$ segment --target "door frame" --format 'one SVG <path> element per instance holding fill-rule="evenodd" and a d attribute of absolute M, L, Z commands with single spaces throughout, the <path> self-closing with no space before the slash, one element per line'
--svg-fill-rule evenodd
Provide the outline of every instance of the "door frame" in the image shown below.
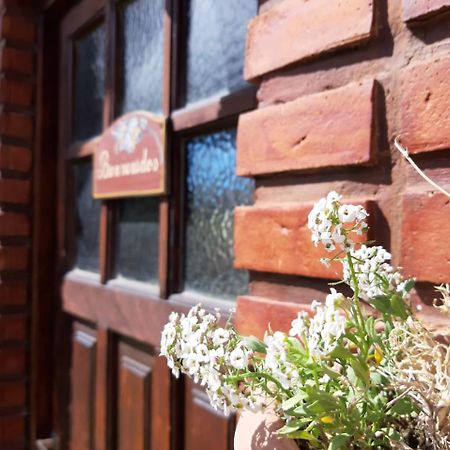
<path fill-rule="evenodd" d="M 186 22 L 182 13 L 188 0 L 166 0 L 167 12 L 164 19 L 164 65 L 166 69 L 163 79 L 163 114 L 171 118 L 167 127 L 173 136 L 167 160 L 180 162 L 171 167 L 169 192 L 174 193 L 170 204 L 168 196 L 162 197 L 160 207 L 160 292 L 138 289 L 134 283 L 106 283 L 111 276 L 111 250 L 108 246 L 108 237 L 113 231 L 110 224 L 115 211 L 106 201 L 101 210 L 100 255 L 100 276 L 99 280 L 83 278 L 80 274 L 66 272 L 70 256 L 66 251 L 66 194 L 58 181 L 65 178 L 65 163 L 60 157 L 65 137 L 57 132 L 64 99 L 60 94 L 65 88 L 59 66 L 60 45 L 59 26 L 62 19 L 73 6 L 69 0 L 43 0 L 38 49 L 38 62 L 36 134 L 34 177 L 33 299 L 32 328 L 32 379 L 30 448 L 37 438 L 46 438 L 54 431 L 63 438 L 67 433 L 67 418 L 63 413 L 68 364 L 67 353 L 62 350 L 69 340 L 68 314 L 89 322 L 98 322 L 97 346 L 107 349 L 111 331 L 158 348 L 161 328 L 171 311 L 186 312 L 199 299 L 182 291 L 183 267 L 184 256 L 181 250 L 184 236 L 183 193 L 184 174 L 183 159 L 185 141 L 199 131 L 203 133 L 236 125 L 239 113 L 253 109 L 256 105 L 256 88 L 250 86 L 219 98 L 215 97 L 194 107 L 182 107 L 184 70 L 180 62 L 184 56 L 183 34 L 186 29 Z M 113 27 L 107 38 L 107 84 L 110 88 L 103 116 L 104 125 L 109 124 L 114 116 L 114 87 L 117 77 L 115 67 L 111 62 L 117 49 Z M 96 415 L 106 425 L 108 418 L 108 390 L 110 385 L 105 368 L 106 362 L 99 357 L 96 364 L 101 387 L 96 393 Z M 106 16 L 115 21 L 112 0 L 83 0 L 89 2 L 92 11 L 104 4 Z M 92 145 L 72 147 L 72 156 L 92 154 Z M 171 416 L 171 422 L 178 428 L 183 426 L 176 422 L 176 409 L 184 406 L 182 401 L 163 413 Z M 217 306 L 228 310 L 229 302 L 217 299 L 205 306 L 212 311 Z M 172 380 L 170 390 L 181 399 L 183 384 Z M 106 427 L 97 427 L 98 442 L 109 442 Z M 171 433 L 172 448 L 181 448 L 182 436 Z M 47 260 L 52 270 L 40 263 Z M 100 450 L 108 448 L 105 444 L 96 447 Z M 54 217 L 54 222 L 49 227 L 49 217 Z M 47 349 L 56 342 L 52 352 Z M 169 264 L 174 268 L 168 273 Z"/>

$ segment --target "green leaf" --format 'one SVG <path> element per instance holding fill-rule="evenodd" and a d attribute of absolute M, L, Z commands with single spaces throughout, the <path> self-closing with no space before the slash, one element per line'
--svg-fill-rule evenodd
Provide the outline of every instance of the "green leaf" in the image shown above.
<path fill-rule="evenodd" d="M 389 428 L 387 434 L 390 439 L 398 442 L 399 441 L 401 440 L 401 436 L 395 429 L 391 428 Z"/>
<path fill-rule="evenodd" d="M 404 416 L 405 415 L 410 415 L 418 409 L 411 399 L 407 398 L 408 397 L 403 397 L 396 401 L 392 407 L 390 408 L 389 412 L 394 415 Z"/>
<path fill-rule="evenodd" d="M 299 391 L 292 397 L 282 403 L 281 408 L 285 411 L 289 410 L 295 407 L 296 406 L 307 397 L 306 393 L 302 391 Z"/>
<path fill-rule="evenodd" d="M 310 433 L 302 430 L 303 431 L 297 431 L 289 434 L 288 437 L 292 439 L 307 440 L 305 441 L 311 442 L 318 445 L 318 441 L 316 437 Z"/>
<path fill-rule="evenodd" d="M 401 296 L 395 294 L 391 296 L 390 303 L 394 314 L 404 320 L 408 317 L 407 310 L 404 301 Z"/>
<path fill-rule="evenodd" d="M 415 283 L 415 279 L 413 278 L 406 280 L 404 286 L 403 290 L 406 292 L 408 292 L 414 287 Z"/>
<path fill-rule="evenodd" d="M 332 395 L 327 392 L 315 392 L 310 395 L 310 399 L 317 401 L 317 402 L 323 410 L 328 412 L 333 411 L 339 408 L 339 401 Z"/>
<path fill-rule="evenodd" d="M 377 296 L 369 300 L 372 306 L 377 310 L 382 313 L 387 314 L 392 314 L 393 312 L 391 305 L 387 296 Z"/>
<path fill-rule="evenodd" d="M 294 432 L 298 431 L 299 426 L 297 425 L 286 424 L 276 432 L 280 435 L 287 435 Z"/>
<path fill-rule="evenodd" d="M 337 435 L 333 437 L 330 441 L 328 448 L 328 450 L 344 450 L 348 449 L 347 444 L 351 437 L 349 434 L 342 433 L 344 434 Z"/>
<path fill-rule="evenodd" d="M 350 363 L 354 371 L 356 376 L 367 385 L 369 382 L 370 375 L 369 372 L 367 365 L 360 362 L 358 359 L 354 358 Z"/>
<path fill-rule="evenodd" d="M 326 374 L 331 378 L 335 380 L 337 380 L 341 378 L 341 374 L 340 373 L 333 370 L 326 366 L 323 366 L 322 368 L 325 374 Z"/>
<path fill-rule="evenodd" d="M 341 345 L 338 345 L 331 353 L 331 357 L 348 361 L 352 359 L 353 358 L 353 354 L 347 349 Z"/>
<path fill-rule="evenodd" d="M 256 352 L 266 354 L 266 345 L 259 339 L 253 336 L 249 336 L 251 337 L 244 337 L 243 340 L 247 346 Z"/>

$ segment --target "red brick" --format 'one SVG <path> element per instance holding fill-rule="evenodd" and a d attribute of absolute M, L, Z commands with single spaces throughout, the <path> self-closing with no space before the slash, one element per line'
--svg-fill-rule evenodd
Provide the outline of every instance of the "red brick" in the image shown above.
<path fill-rule="evenodd" d="M 31 51 L 3 46 L 0 50 L 0 69 L 5 72 L 11 72 L 24 75 L 32 75 L 34 70 L 34 59 L 33 54 Z"/>
<path fill-rule="evenodd" d="M 21 282 L 6 282 L 3 280 L 1 280 L 0 289 L 0 306 L 24 306 L 27 302 L 27 296 L 28 291 L 26 283 Z"/>
<path fill-rule="evenodd" d="M 400 130 L 403 141 L 411 152 L 423 152 L 450 148 L 450 58 L 439 61 L 430 61 L 424 64 L 417 65 L 405 70 L 400 78 L 401 84 L 399 88 L 401 95 L 401 125 Z"/>
<path fill-rule="evenodd" d="M 30 202 L 30 182 L 26 180 L 4 179 L 0 179 L 0 202 L 16 203 L 20 204 L 24 204 Z"/>
<path fill-rule="evenodd" d="M 370 80 L 362 83 L 354 84 L 338 89 L 303 97 L 285 104 L 266 107 L 240 116 L 238 128 L 237 147 L 237 174 L 244 176 L 331 166 L 339 166 L 369 163 L 373 158 L 374 115 L 373 111 L 374 91 L 374 81 Z"/>
<path fill-rule="evenodd" d="M 25 405 L 26 397 L 26 386 L 24 382 L 17 381 L 15 382 L 0 382 L 0 408 L 17 408 Z"/>
<path fill-rule="evenodd" d="M 252 79 L 289 64 L 333 50 L 362 44 L 368 41 L 371 35 L 373 18 L 373 0 L 342 0 L 338 2 L 331 2 L 327 0 L 284 0 L 253 19 L 249 25 L 247 39 L 245 63 L 245 79 Z"/>
<path fill-rule="evenodd" d="M 36 25 L 34 21 L 30 18 L 26 17 L 15 16 L 9 15 L 4 15 L 1 20 L 0 27 L 0 37 L 17 41 L 21 41 L 29 43 L 33 43 L 36 38 Z"/>
<path fill-rule="evenodd" d="M 32 117 L 28 115 L 21 113 L 0 111 L 0 135 L 23 139 L 30 140 L 33 135 L 33 126 Z"/>
<path fill-rule="evenodd" d="M 21 413 L 20 415 L 8 416 L 0 417 L 0 448 L 5 449 L 16 449 L 16 450 L 25 448 L 25 439 L 26 429 L 25 418 Z"/>
<path fill-rule="evenodd" d="M 0 271 L 5 270 L 25 270 L 28 266 L 28 249 L 23 247 L 0 247 Z"/>
<path fill-rule="evenodd" d="M 30 226 L 28 218 L 25 214 L 13 213 L 7 213 L 0 211 L 0 236 L 28 236 L 30 232 Z"/>
<path fill-rule="evenodd" d="M 420 193 L 410 193 L 405 195 L 403 203 L 402 248 L 402 258 L 401 263 L 405 275 L 415 277 L 421 281 L 428 281 L 436 283 L 450 282 L 450 251 L 448 241 L 450 234 L 450 200 L 442 194 Z"/>
<path fill-rule="evenodd" d="M 405 21 L 409 21 L 416 20 L 426 19 L 433 15 L 435 15 L 450 9 L 450 0 L 403 0 L 403 17 Z"/>
<path fill-rule="evenodd" d="M 0 376 L 21 375 L 25 373 L 26 361 L 26 353 L 24 348 L 9 347 L 0 348 Z"/>
<path fill-rule="evenodd" d="M 328 269 L 318 260 L 322 257 L 331 257 L 333 253 L 327 253 L 321 246 L 315 247 L 311 241 L 311 233 L 307 226 L 307 218 L 313 204 L 286 203 L 282 205 L 271 205 L 247 207 L 239 207 L 235 209 L 235 224 L 234 239 L 235 267 L 265 272 L 271 272 L 334 279 L 339 278 L 341 273 L 340 264 L 335 263 Z M 353 202 L 352 203 L 364 203 L 366 208 L 370 207 L 370 202 Z"/>
<path fill-rule="evenodd" d="M 25 172 L 31 170 L 31 153 L 30 149 L 22 147 L 6 145 L 2 143 L 0 146 L 0 169 L 5 169 L 18 171 Z"/>
<path fill-rule="evenodd" d="M 27 320 L 26 316 L 22 314 L 18 314 L 10 315 L 3 314 L 0 318 L 0 341 L 24 341 L 27 337 Z"/>
<path fill-rule="evenodd" d="M 237 299 L 236 313 L 234 321 L 234 325 L 241 335 L 249 336 L 253 335 L 261 339 L 269 326 L 274 331 L 278 331 L 289 332 L 291 321 L 296 318 L 299 311 L 305 311 L 310 312 L 309 305 L 287 302 L 283 302 L 265 298 L 252 296 L 242 296 Z"/>
<path fill-rule="evenodd" d="M 0 80 L 0 102 L 7 103 L 19 106 L 31 106 L 33 101 L 33 88 L 32 84 L 26 81 L 12 80 L 6 79 L 4 78 Z"/>

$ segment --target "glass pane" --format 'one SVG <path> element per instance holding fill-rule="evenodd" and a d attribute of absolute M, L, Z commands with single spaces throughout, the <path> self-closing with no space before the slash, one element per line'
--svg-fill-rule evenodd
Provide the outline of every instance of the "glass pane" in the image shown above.
<path fill-rule="evenodd" d="M 160 112 L 162 107 L 163 50 L 163 28 L 164 0 L 134 0 L 123 5 L 119 12 L 120 21 L 119 29 L 123 47 L 122 63 L 123 71 L 121 104 L 119 108 L 120 115 L 132 110 L 148 110 L 154 112 Z"/>
<path fill-rule="evenodd" d="M 100 25 L 74 42 L 74 51 L 75 55 L 74 60 L 75 67 L 74 72 L 74 104 L 72 138 L 74 140 L 84 140 L 94 136 L 100 133 L 102 129 L 105 63 L 105 30 L 103 25 Z"/>
<path fill-rule="evenodd" d="M 99 271 L 99 230 L 100 210 L 101 202 L 92 198 L 92 170 L 91 161 L 74 164 L 75 203 L 75 241 L 76 245 L 75 254 L 75 267 L 82 269 L 97 272 Z"/>
<path fill-rule="evenodd" d="M 158 263 L 159 255 L 159 199 L 154 197 L 147 197 L 145 198 L 133 198 L 125 199 L 120 201 L 120 215 L 117 228 L 116 247 L 116 275 L 122 277 L 145 282 L 158 282 L 159 267 Z"/>
<path fill-rule="evenodd" d="M 187 47 L 187 88 L 186 98 L 188 103 L 209 97 L 215 94 L 228 92 L 245 85 L 242 75 L 247 27 L 247 23 L 257 13 L 257 0 L 229 0 L 225 1 L 209 0 L 191 0 L 189 9 Z"/>
<path fill-rule="evenodd" d="M 225 298 L 230 298 L 246 291 L 248 282 L 248 271 L 233 269 L 233 210 L 236 205 L 251 204 L 254 186 L 253 180 L 235 176 L 235 147 L 236 131 L 230 130 L 203 136 L 187 142 L 187 188 L 188 216 L 186 234 L 186 253 L 185 288 Z"/>

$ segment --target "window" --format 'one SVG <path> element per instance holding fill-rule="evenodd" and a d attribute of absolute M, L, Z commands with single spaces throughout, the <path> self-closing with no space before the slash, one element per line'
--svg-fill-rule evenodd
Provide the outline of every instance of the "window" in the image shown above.
<path fill-rule="evenodd" d="M 64 54 L 70 63 L 71 72 L 62 88 L 70 106 L 63 136 L 66 165 L 72 171 L 74 182 L 69 186 L 74 200 L 73 209 L 73 246 L 75 250 L 71 268 L 78 268 L 98 274 L 101 283 L 138 283 L 145 290 L 150 285 L 159 286 L 161 299 L 177 293 L 187 300 L 194 293 L 222 299 L 231 299 L 247 290 L 248 272 L 233 269 L 233 210 L 236 205 L 250 204 L 253 193 L 253 180 L 235 177 L 236 129 L 238 114 L 255 106 L 255 89 L 243 80 L 242 74 L 247 23 L 257 11 L 257 0 L 231 0 L 223 3 L 213 0 L 121 0 L 116 2 L 90 2 L 88 8 L 67 19 L 64 25 L 67 49 Z M 92 199 L 92 178 L 91 157 L 95 149 L 95 139 L 113 119 L 134 110 L 145 110 L 170 119 L 166 133 L 171 180 L 168 195 L 160 197 L 142 197 L 101 201 Z"/>
<path fill-rule="evenodd" d="M 92 169 L 89 161 L 83 161 L 74 165 L 75 205 L 75 267 L 85 270 L 96 272 L 99 270 L 99 234 L 100 212 L 100 201 L 92 199 Z"/>
<path fill-rule="evenodd" d="M 214 0 L 191 0 L 189 4 L 186 47 L 186 103 L 192 103 L 219 94 L 226 94 L 244 86 L 243 73 L 246 28 L 248 21 L 257 13 L 257 2 L 252 0 L 227 0 L 226 2 Z"/>
<path fill-rule="evenodd" d="M 162 112 L 163 47 L 163 26 L 164 0 L 133 0 L 119 5 L 119 34 L 122 52 L 121 57 L 121 88 L 118 115 L 134 110 L 147 110 L 156 113 Z"/>
<path fill-rule="evenodd" d="M 235 144 L 236 134 L 235 130 L 225 130 L 189 139 L 186 144 L 187 166 L 186 180 L 187 204 L 185 273 L 185 288 L 220 297 L 234 297 L 247 291 L 248 275 L 246 271 L 233 269 L 233 210 L 236 205 L 251 204 L 253 191 L 253 180 L 235 177 Z"/>
<path fill-rule="evenodd" d="M 139 281 L 158 283 L 158 269 L 159 251 L 158 247 L 159 233 L 159 199 L 155 197 L 148 197 L 146 198 L 130 198 L 119 201 L 119 217 L 117 223 L 117 233 L 115 237 L 115 247 L 116 251 L 115 260 L 116 276 Z"/>
<path fill-rule="evenodd" d="M 102 128 L 102 119 L 104 88 L 105 64 L 105 29 L 102 23 L 79 38 L 75 40 L 74 51 L 74 103 L 72 137 L 73 141 L 79 141 L 87 139 L 100 133 Z"/>

